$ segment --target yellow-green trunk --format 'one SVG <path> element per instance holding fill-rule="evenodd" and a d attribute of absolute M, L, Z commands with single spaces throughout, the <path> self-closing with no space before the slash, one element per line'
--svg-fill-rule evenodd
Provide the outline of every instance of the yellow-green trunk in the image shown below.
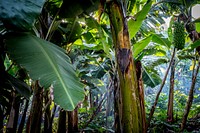
<path fill-rule="evenodd" d="M 119 82 L 119 88 L 115 88 L 115 89 L 119 89 L 118 93 L 118 107 L 119 107 L 118 111 L 120 126 L 120 132 L 129 133 L 137 133 L 142 132 L 143 128 L 141 110 L 139 99 L 139 95 L 138 84 L 136 75 L 136 71 L 131 50 L 129 49 L 131 48 L 128 30 L 127 23 L 125 16 L 123 12 L 123 7 L 121 3 L 116 1 L 111 1 L 111 2 L 107 4 L 108 14 L 109 14 L 110 22 L 112 33 L 113 41 L 115 49 L 118 68 Z"/>

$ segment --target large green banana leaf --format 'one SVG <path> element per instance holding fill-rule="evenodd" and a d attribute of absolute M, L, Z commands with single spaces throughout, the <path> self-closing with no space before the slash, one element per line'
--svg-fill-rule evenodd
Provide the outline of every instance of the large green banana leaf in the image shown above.
<path fill-rule="evenodd" d="M 83 85 L 79 81 L 76 74 L 75 70 L 71 64 L 68 56 L 66 55 L 64 50 L 57 46 L 53 44 L 30 34 L 19 33 L 14 35 L 7 35 L 6 42 L 7 49 L 10 56 L 15 62 L 19 64 L 27 70 L 30 76 L 34 80 L 39 80 L 41 85 L 46 88 L 53 84 L 54 101 L 58 104 L 63 108 L 67 110 L 73 110 L 80 101 L 83 100 L 84 94 L 83 89 Z"/>
<path fill-rule="evenodd" d="M 152 1 L 148 1 L 144 6 L 141 11 L 138 12 L 135 16 L 135 20 L 131 19 L 128 21 L 128 25 L 130 36 L 131 40 L 139 30 L 141 26 L 143 21 L 146 17 L 146 16 L 148 13 L 151 7 L 152 3 Z"/>
<path fill-rule="evenodd" d="M 36 19 L 39 15 L 41 12 L 45 0 L 0 0 L 0 20 L 3 21 L 4 25 L 9 29 L 21 30 L 26 31 L 31 29 Z"/>
<path fill-rule="evenodd" d="M 168 48 L 170 48 L 171 44 L 171 42 L 166 38 L 162 37 L 162 35 L 156 34 L 152 34 L 150 35 L 134 44 L 133 51 L 133 55 L 135 59 L 137 57 L 139 53 L 144 52 L 143 50 L 147 47 L 145 46 L 148 46 L 149 43 L 152 42 L 162 45 Z"/>

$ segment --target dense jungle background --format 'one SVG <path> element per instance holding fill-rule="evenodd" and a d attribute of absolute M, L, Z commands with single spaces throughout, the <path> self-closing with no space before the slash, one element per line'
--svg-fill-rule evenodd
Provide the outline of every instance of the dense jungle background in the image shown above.
<path fill-rule="evenodd" d="M 200 62 L 200 0 L 71 0 L 0 0 L 0 133 L 20 133 L 24 132 L 31 133 L 62 133 L 69 132 L 101 133 L 105 132 L 110 133 L 115 132 L 120 133 L 153 133 L 200 132 L 200 76 L 199 72 Z"/>

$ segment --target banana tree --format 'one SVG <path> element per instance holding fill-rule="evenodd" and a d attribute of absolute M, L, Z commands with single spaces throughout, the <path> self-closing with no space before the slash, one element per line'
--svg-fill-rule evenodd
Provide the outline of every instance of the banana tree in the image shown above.
<path fill-rule="evenodd" d="M 69 110 L 73 110 L 76 106 L 76 104 L 82 100 L 84 95 L 83 90 L 83 85 L 79 82 L 75 68 L 71 64 L 69 57 L 66 55 L 64 50 L 53 44 L 49 42 L 39 38 L 39 36 L 34 35 L 31 33 L 24 33 L 29 32 L 34 28 L 33 26 L 37 18 L 40 13 L 43 6 L 44 2 L 43 0 L 35 2 L 22 1 L 12 4 L 12 1 L 1 1 L 1 7 L 2 9 L 0 13 L 0 19 L 4 24 L 5 28 L 13 32 L 12 33 L 4 34 L 2 39 L 5 39 L 6 49 L 7 47 L 7 53 L 9 57 L 13 59 L 13 61 L 25 68 L 30 76 L 34 80 L 39 80 L 40 85 L 47 88 L 52 84 L 54 89 L 55 102 L 65 109 Z M 24 9 L 23 11 L 18 8 L 19 7 Z M 7 2 L 11 2 L 11 4 L 7 4 Z M 16 19 L 16 22 L 11 20 Z"/>
<path fill-rule="evenodd" d="M 73 67 L 69 58 L 63 49 L 49 42 L 50 34 L 54 27 L 49 28 L 49 32 L 47 27 L 42 27 L 43 21 L 39 23 L 38 18 L 42 11 L 43 6 L 45 1 L 41 0 L 39 1 L 21 1 L 14 3 L 11 1 L 0 1 L 1 8 L 0 15 L 0 19 L 3 25 L 1 25 L 2 29 L 1 36 L 1 55 L 4 56 L 2 62 L 4 62 L 5 58 L 5 53 L 16 64 L 21 67 L 26 69 L 31 79 L 35 80 L 39 80 L 38 84 L 46 89 L 47 89 L 51 86 L 53 86 L 54 101 L 63 108 L 67 110 L 73 110 L 80 101 L 83 100 L 84 95 L 83 88 L 83 84 L 81 84 L 78 78 L 78 74 L 76 72 L 76 68 Z M 30 94 L 29 90 L 26 84 L 17 80 L 17 81 L 9 75 L 3 71 L 1 71 L 4 79 L 2 84 L 8 83 L 26 97 L 29 98 Z M 26 129 L 32 131 L 36 129 L 40 130 L 41 121 L 38 116 L 38 126 L 33 124 L 37 122 L 36 121 L 31 118 L 37 118 L 37 117 L 33 116 L 36 108 L 33 106 L 37 107 L 42 108 L 37 99 L 39 98 L 39 101 L 44 100 L 36 95 L 44 90 L 42 89 L 36 89 L 41 87 L 35 87 L 37 92 L 33 94 L 37 97 L 35 103 L 33 99 L 32 112 L 29 120 L 32 125 Z M 2 88 L 8 90 L 8 86 L 2 87 Z M 42 26 L 41 30 L 37 27 Z M 38 112 L 42 113 L 42 109 Z M 37 32 L 37 28 L 39 29 Z"/>
<path fill-rule="evenodd" d="M 119 81 L 116 82 L 115 91 L 115 110 L 116 114 L 115 118 L 116 126 L 116 132 L 146 132 L 145 116 L 141 114 L 143 110 L 141 105 L 140 100 L 142 101 L 142 97 L 140 97 L 140 91 L 138 85 L 138 81 L 136 74 L 136 70 L 134 61 L 131 46 L 129 34 L 129 30 L 127 21 L 127 17 L 126 13 L 127 9 L 127 2 L 133 2 L 127 1 L 119 1 L 115 1 L 106 2 L 106 9 L 109 17 L 114 47 L 115 49 L 115 55 L 117 62 L 117 66 L 118 78 L 116 77 Z M 137 27 L 137 29 L 131 32 L 131 38 L 134 36 L 141 25 L 144 18 L 151 6 L 151 2 L 149 0 L 145 7 L 147 12 L 142 15 L 138 13 L 138 21 L 136 17 L 137 24 L 133 25 Z M 134 1 L 132 4 L 135 5 Z"/>

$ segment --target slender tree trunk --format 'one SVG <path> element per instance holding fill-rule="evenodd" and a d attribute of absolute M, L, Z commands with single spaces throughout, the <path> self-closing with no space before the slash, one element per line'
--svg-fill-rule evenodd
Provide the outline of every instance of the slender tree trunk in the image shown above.
<path fill-rule="evenodd" d="M 150 113 L 147 126 L 148 128 L 150 125 L 150 123 L 154 113 L 156 106 L 157 105 L 160 94 L 165 84 L 165 82 L 167 78 L 167 76 L 169 72 L 171 66 L 174 59 L 175 53 L 175 49 L 174 49 L 170 62 L 165 74 L 164 79 L 163 77 L 162 84 L 160 86 L 158 93 L 157 93 L 155 101 L 150 111 Z"/>
<path fill-rule="evenodd" d="M 26 124 L 26 133 L 30 133 L 30 116 L 29 114 Z"/>
<path fill-rule="evenodd" d="M 29 100 L 26 100 L 25 106 L 22 118 L 18 129 L 18 133 L 22 133 L 24 126 L 25 123 L 26 115 L 28 108 L 29 104 Z"/>
<path fill-rule="evenodd" d="M 190 90 L 189 95 L 185 109 L 184 114 L 181 125 L 180 131 L 183 131 L 185 127 L 187 119 L 189 112 L 190 109 L 192 105 L 193 99 L 194 90 L 196 82 L 196 77 L 198 73 L 200 65 L 200 56 L 199 59 L 198 64 L 196 69 L 196 73 L 193 73 L 192 78 L 192 82 Z M 186 23 L 185 27 L 189 35 L 190 39 L 194 42 L 200 39 L 200 36 L 198 32 L 196 30 L 194 22 L 193 24 L 191 18 L 187 18 L 187 16 L 183 16 L 188 19 L 184 20 L 185 24 Z M 200 53 L 200 47 L 199 45 L 196 49 L 196 50 L 198 54 L 199 57 Z M 195 61 L 196 63 L 196 58 Z"/>
<path fill-rule="evenodd" d="M 119 87 L 115 88 L 115 101 L 116 105 L 115 103 L 115 116 L 116 122 L 119 122 L 119 124 L 116 124 L 117 126 L 116 132 L 132 133 L 134 132 L 135 133 L 144 132 L 143 129 L 144 126 L 142 120 L 143 115 L 142 117 L 140 102 L 137 77 L 136 76 L 136 71 L 133 58 L 132 59 L 132 54 L 130 42 L 128 29 L 125 11 L 125 6 L 124 6 L 122 1 L 118 0 L 114 0 L 107 3 L 108 14 L 109 16 L 112 34 L 113 41 L 115 49 L 116 57 L 117 61 L 117 65 L 119 80 Z"/>
<path fill-rule="evenodd" d="M 12 92 L 13 100 L 12 99 L 12 104 L 10 112 L 9 117 L 7 124 L 6 132 L 9 133 L 15 133 L 16 131 L 15 127 L 14 126 L 16 122 L 16 120 L 14 119 L 16 119 L 15 115 L 17 110 L 15 110 L 16 105 L 15 107 L 16 101 L 16 96 L 15 92 Z"/>
<path fill-rule="evenodd" d="M 59 113 L 58 127 L 57 133 L 66 133 L 66 111 L 65 111 L 61 109 Z"/>
<path fill-rule="evenodd" d="M 43 102 L 43 88 L 39 86 L 39 82 L 37 81 L 36 80 L 33 86 L 33 93 L 34 91 L 33 96 L 32 105 L 30 113 L 28 125 L 30 127 L 26 128 L 29 129 L 25 132 L 32 133 L 40 133 L 41 127 L 42 112 Z"/>
<path fill-rule="evenodd" d="M 120 113 L 121 115 L 120 108 L 120 96 L 121 98 L 119 91 L 120 90 L 119 85 L 119 79 L 117 75 L 117 73 L 116 73 L 113 78 L 114 82 L 114 114 L 115 120 L 114 124 L 115 130 L 116 133 L 120 133 L 122 132 L 121 128 L 122 130 L 121 126 L 122 127 L 120 120 Z"/>
<path fill-rule="evenodd" d="M 20 97 L 16 97 L 16 99 L 14 105 L 15 112 L 14 119 L 14 123 L 13 128 L 14 132 L 17 132 L 17 128 L 19 113 L 20 101 Z"/>
<path fill-rule="evenodd" d="M 20 107 L 19 97 L 14 96 L 17 94 L 14 94 L 13 96 L 13 100 L 12 107 L 10 113 L 9 119 L 7 127 L 7 132 L 9 133 L 13 133 L 17 132 L 18 117 L 19 115 L 19 105 Z"/>
<path fill-rule="evenodd" d="M 50 123 L 51 113 L 50 109 L 51 99 L 48 97 L 50 97 L 49 94 L 49 90 L 46 90 L 44 95 L 45 107 L 45 112 L 44 127 L 44 133 L 51 133 L 52 132 L 50 128 Z"/>
<path fill-rule="evenodd" d="M 183 131 L 185 127 L 187 119 L 190 109 L 192 105 L 194 92 L 196 81 L 197 76 L 199 71 L 200 63 L 200 56 L 199 58 L 196 70 L 197 71 L 193 74 L 191 87 L 190 90 L 187 102 L 185 109 L 184 114 L 181 125 L 181 127 L 180 131 Z"/>
<path fill-rule="evenodd" d="M 175 67 L 175 59 L 173 59 L 172 62 L 171 68 L 170 83 L 170 87 L 169 94 L 168 103 L 167 118 L 168 123 L 169 122 L 173 122 L 174 121 L 173 112 L 173 108 L 174 94 L 174 81 Z M 176 54 L 176 50 L 174 47 L 174 51 Z"/>
<path fill-rule="evenodd" d="M 142 76 L 142 66 L 141 61 L 137 61 L 136 64 L 136 69 L 138 82 L 139 94 L 140 103 L 142 116 L 143 116 L 142 118 L 143 128 L 143 132 L 146 132 L 147 131 L 146 126 L 146 116 L 145 107 L 144 92 L 144 88 Z"/>
<path fill-rule="evenodd" d="M 78 112 L 77 108 L 72 111 L 68 111 L 68 131 L 69 133 L 78 132 Z"/>

